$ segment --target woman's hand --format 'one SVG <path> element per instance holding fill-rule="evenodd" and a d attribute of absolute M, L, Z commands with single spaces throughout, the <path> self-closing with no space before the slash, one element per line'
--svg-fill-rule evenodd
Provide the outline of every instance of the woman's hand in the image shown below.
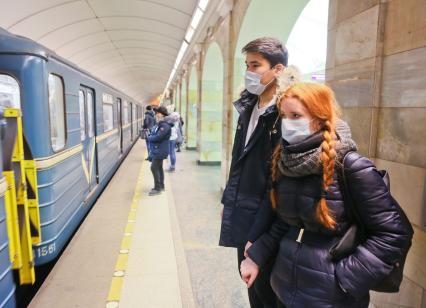
<path fill-rule="evenodd" d="M 243 260 L 240 266 L 240 270 L 242 279 L 246 283 L 248 288 L 250 288 L 255 280 L 259 272 L 259 268 L 257 264 L 252 260 L 249 258 L 245 258 L 247 259 Z"/>

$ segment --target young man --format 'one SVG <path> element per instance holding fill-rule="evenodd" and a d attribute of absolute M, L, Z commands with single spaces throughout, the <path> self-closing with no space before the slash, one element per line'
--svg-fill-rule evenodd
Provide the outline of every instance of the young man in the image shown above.
<path fill-rule="evenodd" d="M 152 160 L 151 169 L 154 179 L 154 187 L 149 193 L 150 196 L 157 195 L 161 193 L 165 189 L 164 182 L 163 160 L 167 158 L 169 150 L 169 141 L 171 134 L 171 130 L 172 124 L 165 120 L 165 118 L 168 114 L 167 110 L 164 106 L 160 106 L 154 109 L 155 115 L 157 121 L 157 125 L 153 127 L 151 135 L 147 137 L 147 141 L 151 144 L 151 152 L 150 157 Z"/>
<path fill-rule="evenodd" d="M 236 247 L 238 254 L 238 268 L 244 258 L 245 250 L 264 232 L 268 230 L 274 216 L 269 200 L 268 193 L 271 155 L 273 150 L 281 138 L 279 117 L 276 105 L 276 80 L 282 73 L 288 62 L 288 54 L 286 49 L 278 39 L 264 37 L 255 40 L 247 44 L 242 50 L 246 57 L 245 90 L 241 93 L 241 98 L 233 103 L 239 114 L 238 125 L 235 135 L 229 178 L 222 198 L 223 210 L 220 240 L 220 245 L 230 247 Z M 257 278 L 253 286 L 248 289 L 249 300 L 252 308 L 263 307 L 276 307 L 277 301 L 269 282 L 270 272 L 273 264 L 271 263 Z"/>

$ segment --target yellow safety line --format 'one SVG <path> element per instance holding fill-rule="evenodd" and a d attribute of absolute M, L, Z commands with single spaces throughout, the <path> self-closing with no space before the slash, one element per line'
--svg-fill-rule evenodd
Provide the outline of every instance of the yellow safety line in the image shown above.
<path fill-rule="evenodd" d="M 118 257 L 116 263 L 114 271 L 106 304 L 106 308 L 118 307 L 120 299 L 123 284 L 127 267 L 128 259 L 128 255 L 130 248 L 136 217 L 136 213 L 140 198 L 141 198 L 141 187 L 143 176 L 143 167 L 144 162 L 142 162 L 135 189 L 128 217 L 127 223 L 125 227 L 125 231 L 123 236 Z"/>

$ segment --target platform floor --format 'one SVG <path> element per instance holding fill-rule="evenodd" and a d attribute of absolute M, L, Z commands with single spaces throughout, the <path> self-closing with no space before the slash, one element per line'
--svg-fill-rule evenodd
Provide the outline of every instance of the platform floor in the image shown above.
<path fill-rule="evenodd" d="M 69 244 L 31 303 L 29 307 L 147 307 L 151 308 L 204 307 L 237 308 L 249 307 L 245 286 L 238 276 L 235 250 L 217 246 L 220 227 L 220 167 L 196 166 L 196 152 L 184 151 L 177 154 L 177 171 L 165 177 L 166 193 L 152 197 L 148 196 L 148 191 L 153 185 L 149 162 L 144 160 L 145 150 L 144 142 L 138 141 L 133 148 Z"/>

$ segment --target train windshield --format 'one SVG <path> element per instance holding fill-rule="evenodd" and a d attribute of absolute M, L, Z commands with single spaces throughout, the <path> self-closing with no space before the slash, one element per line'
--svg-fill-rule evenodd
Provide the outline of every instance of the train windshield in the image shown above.
<path fill-rule="evenodd" d="M 17 108 L 20 109 L 20 90 L 18 82 L 12 77 L 8 75 L 2 74 L 0 72 L 0 106 L 7 107 Z"/>

